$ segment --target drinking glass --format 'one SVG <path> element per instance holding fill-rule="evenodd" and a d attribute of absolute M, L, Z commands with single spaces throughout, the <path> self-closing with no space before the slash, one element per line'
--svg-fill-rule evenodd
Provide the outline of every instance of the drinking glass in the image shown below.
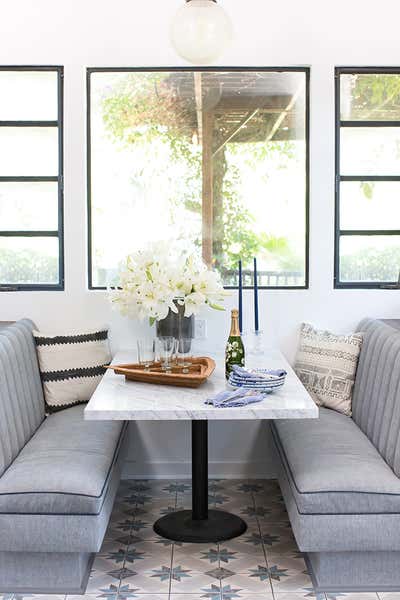
<path fill-rule="evenodd" d="M 190 367 L 192 363 L 192 338 L 184 338 L 180 337 L 177 341 L 177 363 L 182 369 L 182 373 L 190 373 Z"/>
<path fill-rule="evenodd" d="M 149 339 L 139 339 L 137 342 L 138 360 L 139 364 L 143 366 L 146 371 L 149 371 L 151 366 L 155 360 L 155 340 L 150 338 Z"/>
<path fill-rule="evenodd" d="M 174 337 L 170 336 L 165 336 L 158 338 L 159 347 L 159 351 L 162 369 L 169 372 L 172 368 L 172 362 L 174 355 L 176 351 L 176 341 Z"/>

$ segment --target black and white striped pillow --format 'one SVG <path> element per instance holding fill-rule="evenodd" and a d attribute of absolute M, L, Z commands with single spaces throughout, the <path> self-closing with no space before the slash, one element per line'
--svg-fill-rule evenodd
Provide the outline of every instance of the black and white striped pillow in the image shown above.
<path fill-rule="evenodd" d="M 55 410 L 69 407 L 78 404 L 88 402 L 105 372 L 104 366 L 111 361 L 111 356 L 108 341 L 108 329 L 101 328 L 83 333 L 76 333 L 60 335 L 48 335 L 37 331 L 33 332 L 36 344 L 46 404 L 50 412 Z"/>

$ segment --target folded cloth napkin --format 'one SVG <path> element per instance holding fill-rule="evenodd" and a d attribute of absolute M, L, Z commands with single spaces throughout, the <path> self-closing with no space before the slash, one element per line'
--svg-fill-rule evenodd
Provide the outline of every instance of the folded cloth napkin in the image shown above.
<path fill-rule="evenodd" d="M 229 384 L 235 388 L 241 388 L 245 390 L 251 390 L 266 394 L 271 393 L 284 385 L 287 372 L 282 369 L 278 370 L 256 369 L 244 369 L 244 367 L 234 366 L 229 378 Z"/>
<path fill-rule="evenodd" d="M 246 369 L 235 364 L 232 368 L 234 375 L 241 379 L 252 380 L 250 381 L 271 380 L 280 379 L 286 377 L 287 373 L 285 370 L 281 369 L 277 370 L 255 369 Z"/>
<path fill-rule="evenodd" d="M 239 389 L 234 391 L 224 391 L 219 393 L 215 396 L 206 400 L 205 403 L 210 404 L 217 408 L 232 407 L 239 407 L 258 402 L 261 402 L 266 395 L 252 390 Z"/>

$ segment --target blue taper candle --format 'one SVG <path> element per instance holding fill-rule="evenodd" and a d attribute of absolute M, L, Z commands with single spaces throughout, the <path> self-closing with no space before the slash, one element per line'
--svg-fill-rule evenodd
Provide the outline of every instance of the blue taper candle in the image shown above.
<path fill-rule="evenodd" d="M 257 260 L 258 259 L 254 258 L 254 311 L 255 327 L 255 331 L 258 332 L 259 330 L 259 317 L 258 296 L 258 279 L 257 264 Z"/>
<path fill-rule="evenodd" d="M 239 296 L 238 300 L 239 320 L 239 327 L 241 334 L 243 330 L 242 328 L 243 320 L 242 322 L 243 304 L 243 297 L 242 276 L 242 262 L 243 261 L 239 260 L 238 267 L 238 271 L 239 271 L 238 275 L 239 279 L 238 287 L 239 293 L 238 291 Z"/>

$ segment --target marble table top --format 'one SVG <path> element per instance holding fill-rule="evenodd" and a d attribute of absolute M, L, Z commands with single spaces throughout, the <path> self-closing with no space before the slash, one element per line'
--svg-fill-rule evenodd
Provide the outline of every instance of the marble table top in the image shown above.
<path fill-rule="evenodd" d="M 205 384 L 195 389 L 126 381 L 124 375 L 117 375 L 111 370 L 107 371 L 84 411 L 85 419 L 94 420 L 232 420 L 291 419 L 318 418 L 318 408 L 280 351 L 270 349 L 261 357 L 246 357 L 246 367 L 285 368 L 288 374 L 284 386 L 266 397 L 262 402 L 243 407 L 215 408 L 211 405 L 205 405 L 204 400 L 227 388 L 224 370 L 224 356 L 209 354 L 216 360 L 217 368 Z M 135 351 L 125 351 L 117 353 L 112 364 L 124 364 L 137 361 Z"/>

